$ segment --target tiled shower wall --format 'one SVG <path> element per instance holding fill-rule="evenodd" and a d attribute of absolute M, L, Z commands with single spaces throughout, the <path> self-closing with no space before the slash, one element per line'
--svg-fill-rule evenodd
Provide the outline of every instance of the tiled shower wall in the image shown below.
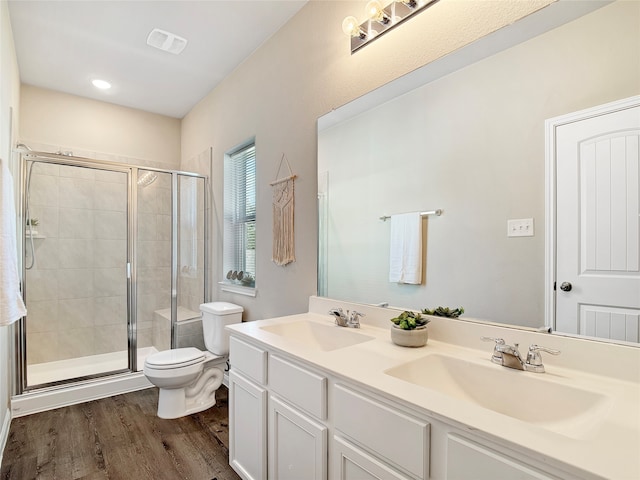
<path fill-rule="evenodd" d="M 30 189 L 30 218 L 38 218 L 37 234 L 34 239 L 35 261 L 26 278 L 26 296 L 28 312 L 27 333 L 28 363 L 38 363 L 100 353 L 127 350 L 126 279 L 127 186 L 125 173 L 40 163 L 33 166 Z M 31 261 L 31 245 L 27 239 L 27 266 Z"/>

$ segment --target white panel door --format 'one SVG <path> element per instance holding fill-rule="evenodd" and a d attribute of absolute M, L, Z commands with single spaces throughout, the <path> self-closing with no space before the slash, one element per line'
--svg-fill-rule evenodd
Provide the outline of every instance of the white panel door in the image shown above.
<path fill-rule="evenodd" d="M 639 342 L 640 296 L 640 178 L 639 170 L 640 148 L 640 107 L 637 105 L 558 126 L 556 130 L 556 246 L 557 250 L 556 271 L 556 331 L 634 342 Z"/>

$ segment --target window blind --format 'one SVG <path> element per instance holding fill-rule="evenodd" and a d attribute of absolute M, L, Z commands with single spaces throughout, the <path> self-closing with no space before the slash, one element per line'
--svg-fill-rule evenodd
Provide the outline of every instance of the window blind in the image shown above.
<path fill-rule="evenodd" d="M 256 237 L 255 232 L 256 210 L 256 168 L 255 143 L 227 155 L 225 159 L 224 172 L 224 221 L 223 272 L 226 279 L 229 272 L 242 272 L 250 275 L 254 280 L 256 271 L 255 259 Z M 254 282 L 243 282 L 249 286 L 254 286 Z"/>

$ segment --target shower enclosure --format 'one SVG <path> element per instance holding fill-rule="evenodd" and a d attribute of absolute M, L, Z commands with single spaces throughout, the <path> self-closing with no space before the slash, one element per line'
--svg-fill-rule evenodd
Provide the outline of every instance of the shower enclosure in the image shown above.
<path fill-rule="evenodd" d="M 23 293 L 28 312 L 17 327 L 17 393 L 142 370 L 145 356 L 157 351 L 184 345 L 201 346 L 199 304 L 207 300 L 207 181 L 206 177 L 196 174 L 100 161 L 60 154 L 22 152 L 21 206 L 23 251 Z"/>

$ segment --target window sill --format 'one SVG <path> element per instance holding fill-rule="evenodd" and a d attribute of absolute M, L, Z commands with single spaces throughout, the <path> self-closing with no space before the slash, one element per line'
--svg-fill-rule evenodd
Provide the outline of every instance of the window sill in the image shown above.
<path fill-rule="evenodd" d="M 252 297 L 256 297 L 257 293 L 257 289 L 253 287 L 247 287 L 239 285 L 222 282 L 218 282 L 220 291 L 228 292 L 243 295 Z"/>

